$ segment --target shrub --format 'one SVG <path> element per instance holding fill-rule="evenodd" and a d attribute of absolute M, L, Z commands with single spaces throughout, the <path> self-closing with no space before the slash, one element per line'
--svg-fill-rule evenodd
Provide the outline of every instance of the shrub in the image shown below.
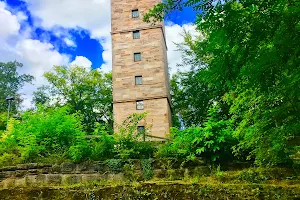
<path fill-rule="evenodd" d="M 123 167 L 124 176 L 131 181 L 137 181 L 138 177 L 137 175 L 133 164 L 126 163 Z"/>
<path fill-rule="evenodd" d="M 79 140 L 81 141 L 77 141 L 78 143 L 74 145 L 70 146 L 69 151 L 69 155 L 72 161 L 79 162 L 85 160 L 89 158 L 91 154 L 91 149 L 87 142 L 83 139 Z"/>
<path fill-rule="evenodd" d="M 171 128 L 170 140 L 164 144 L 160 146 L 158 152 L 158 156 L 165 157 L 174 157 L 180 159 L 193 160 L 197 157 L 202 157 L 209 161 L 225 161 L 232 157 L 231 150 L 231 146 L 235 144 L 235 141 L 232 136 L 232 124 L 230 120 L 222 119 L 219 115 L 220 106 L 217 104 L 210 108 L 207 120 L 202 127 L 198 126 L 199 127 L 194 126 L 181 130 L 177 128 Z"/>
<path fill-rule="evenodd" d="M 3 112 L 1 113 L 0 111 L 0 131 L 4 131 L 6 129 L 7 119 L 7 113 Z"/>
<path fill-rule="evenodd" d="M 154 171 L 152 166 L 153 160 L 151 159 L 142 159 L 141 162 L 143 173 L 143 178 L 146 180 L 150 180 L 154 175 Z"/>
<path fill-rule="evenodd" d="M 119 159 L 109 159 L 107 160 L 106 161 L 107 166 L 108 166 L 111 170 L 115 172 L 119 172 L 122 171 L 124 163 L 123 160 Z"/>
<path fill-rule="evenodd" d="M 11 166 L 16 164 L 20 162 L 20 160 L 19 162 L 20 158 L 14 154 L 10 153 L 4 153 L 4 154 L 0 156 L 0 167 L 7 166 Z"/>
<path fill-rule="evenodd" d="M 86 134 L 82 130 L 81 119 L 79 115 L 75 114 L 69 114 L 69 110 L 68 107 L 63 107 L 55 109 L 47 109 L 43 107 L 39 107 L 36 111 L 27 111 L 21 116 L 22 120 L 20 121 L 11 119 L 9 123 L 9 130 L 1 136 L 0 153 L 1 155 L 5 152 L 9 154 L 13 154 L 18 157 L 20 162 L 36 162 L 52 155 L 63 155 L 67 158 L 70 158 L 74 161 L 78 161 L 86 158 L 89 152 L 89 148 L 84 138 Z"/>
<path fill-rule="evenodd" d="M 92 160 L 103 160 L 110 159 L 114 157 L 115 157 L 114 147 L 115 143 L 115 140 L 113 136 L 108 134 L 105 128 L 99 124 L 98 124 L 93 134 L 94 137 L 90 140 L 91 151 L 91 155 L 90 156 Z"/>
<path fill-rule="evenodd" d="M 147 134 L 148 130 L 147 128 L 146 128 L 144 133 L 138 133 L 137 131 L 139 122 L 145 118 L 146 114 L 147 113 L 144 113 L 140 114 L 134 114 L 128 117 L 122 124 L 123 125 L 118 126 L 118 132 L 115 133 L 114 136 L 116 144 L 115 145 L 115 150 L 117 158 L 126 159 L 133 159 L 148 158 L 153 157 L 155 150 L 154 145 L 150 142 L 142 141 L 143 135 L 141 134 Z"/>

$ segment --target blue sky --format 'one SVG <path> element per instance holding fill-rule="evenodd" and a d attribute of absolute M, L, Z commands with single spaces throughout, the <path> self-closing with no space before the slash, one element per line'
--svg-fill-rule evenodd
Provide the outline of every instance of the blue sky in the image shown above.
<path fill-rule="evenodd" d="M 15 60 L 22 62 L 24 66 L 20 73 L 28 73 L 34 75 L 36 79 L 33 85 L 26 85 L 23 92 L 24 94 L 26 106 L 29 106 L 32 96 L 32 92 L 39 86 L 46 84 L 43 73 L 52 69 L 53 65 L 69 65 L 75 64 L 95 69 L 99 68 L 105 71 L 111 70 L 111 49 L 110 26 L 110 0 L 0 0 L 0 60 L 5 62 Z M 166 31 L 168 50 L 168 61 L 172 71 L 180 60 L 180 55 L 173 42 L 182 42 L 179 36 L 184 28 L 194 32 L 194 28 L 191 22 L 195 21 L 195 14 L 190 8 L 186 8 L 181 12 L 177 11 L 171 14 L 166 22 Z"/>

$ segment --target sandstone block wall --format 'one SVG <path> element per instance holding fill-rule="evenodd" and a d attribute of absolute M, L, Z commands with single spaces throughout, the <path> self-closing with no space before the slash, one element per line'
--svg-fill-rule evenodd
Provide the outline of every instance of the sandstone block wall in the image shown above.
<path fill-rule="evenodd" d="M 169 128 L 171 125 L 171 112 L 170 105 L 169 80 L 165 36 L 163 23 L 159 23 L 154 25 L 143 22 L 143 16 L 148 10 L 161 1 L 157 0 L 111 0 L 112 24 L 112 41 L 113 63 L 113 89 L 114 111 L 114 118 L 116 125 L 121 123 L 130 115 L 134 113 L 147 112 L 148 115 L 145 121 L 140 125 L 151 127 L 151 135 L 163 138 L 169 133 Z M 144 100 L 145 108 L 141 111 L 136 109 L 136 100 Z M 135 85 L 135 76 L 142 76 L 143 85 Z M 140 30 L 140 39 L 133 39 L 133 31 Z M 141 61 L 137 62 L 134 61 L 134 53 L 141 53 Z M 132 18 L 132 10 L 139 10 L 139 18 Z"/>
<path fill-rule="evenodd" d="M 131 100 L 137 100 L 152 97 L 167 97 L 169 92 L 167 85 L 169 84 L 166 78 L 168 72 L 165 68 L 165 60 L 163 52 L 165 51 L 165 46 L 163 41 L 161 29 L 149 29 L 140 31 L 141 37 L 140 39 L 132 39 L 132 32 L 112 34 L 113 46 L 113 95 L 115 102 L 119 102 Z M 133 54 L 139 52 L 141 52 L 142 61 L 138 62 L 134 62 Z M 135 85 L 135 76 L 142 76 L 143 84 L 141 85 Z"/>
<path fill-rule="evenodd" d="M 132 114 L 133 111 L 137 113 L 147 112 L 147 115 L 145 120 L 140 122 L 139 126 L 140 125 L 150 129 L 151 135 L 158 137 L 163 137 L 167 134 L 169 133 L 170 120 L 170 116 L 169 114 L 170 112 L 167 98 L 161 98 L 157 99 L 145 100 L 144 103 L 145 109 L 143 110 L 137 110 L 136 112 L 136 102 L 130 102 L 120 103 L 114 104 L 114 115 L 115 123 L 117 124 L 121 124 L 124 119 L 131 114 Z"/>
<path fill-rule="evenodd" d="M 111 13 L 112 33 L 114 33 L 120 31 L 124 31 L 132 29 L 140 29 L 145 27 L 149 27 L 151 24 L 142 21 L 144 14 L 155 5 L 161 2 L 161 0 L 111 0 Z M 134 9 L 139 9 L 139 17 L 137 18 L 132 18 L 132 10 L 136 10 Z M 158 23 L 155 25 L 161 25 L 164 23 Z"/>
<path fill-rule="evenodd" d="M 59 165 L 39 164 L 36 163 L 22 164 L 15 166 L 11 166 L 0 168 L 0 188 L 24 187 L 27 186 L 43 186 L 66 185 L 78 184 L 79 183 L 88 184 L 99 181 L 110 181 L 114 182 L 119 181 L 125 181 L 132 180 L 132 173 L 125 170 L 124 165 L 129 164 L 135 172 L 134 175 L 137 180 L 143 180 L 143 168 L 140 160 L 115 160 L 111 163 L 108 161 L 104 162 L 90 162 L 78 164 L 70 163 L 63 163 Z M 155 177 L 160 178 L 166 177 L 170 175 L 167 171 L 171 169 L 172 177 L 175 172 L 178 178 L 182 178 L 185 169 L 179 169 L 182 163 L 176 160 L 152 160 L 151 164 L 153 168 Z M 189 170 L 191 174 L 204 174 L 209 172 L 209 168 L 204 165 L 203 161 L 197 159 Z M 172 166 L 167 163 L 172 161 Z M 117 162 L 117 165 L 111 164 Z"/>

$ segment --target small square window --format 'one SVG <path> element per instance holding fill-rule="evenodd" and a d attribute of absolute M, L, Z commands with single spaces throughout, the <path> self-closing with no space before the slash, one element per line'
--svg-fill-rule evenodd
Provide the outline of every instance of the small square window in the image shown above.
<path fill-rule="evenodd" d="M 134 61 L 136 62 L 141 61 L 141 53 L 134 53 Z"/>
<path fill-rule="evenodd" d="M 132 10 L 132 18 L 138 18 L 139 16 L 139 12 L 137 8 L 136 10 Z"/>
<path fill-rule="evenodd" d="M 140 39 L 140 31 L 133 31 L 133 39 Z"/>
<path fill-rule="evenodd" d="M 138 134 L 141 134 L 143 138 L 143 142 L 144 141 L 146 140 L 146 136 L 145 127 L 144 126 L 138 126 L 137 130 Z"/>
<path fill-rule="evenodd" d="M 144 134 L 145 132 L 145 127 L 143 126 L 138 126 L 137 131 L 139 132 L 137 133 L 141 133 Z"/>
<path fill-rule="evenodd" d="M 144 101 L 142 100 L 138 100 L 140 101 L 136 101 L 136 109 L 139 110 L 143 110 L 144 108 Z"/>
<path fill-rule="evenodd" d="M 142 85 L 142 76 L 135 76 L 135 84 L 138 85 Z"/>

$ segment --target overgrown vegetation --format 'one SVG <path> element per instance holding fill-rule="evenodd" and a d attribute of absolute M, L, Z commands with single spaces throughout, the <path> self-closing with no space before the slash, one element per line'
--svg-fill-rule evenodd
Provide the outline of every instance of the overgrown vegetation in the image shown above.
<path fill-rule="evenodd" d="M 223 120 L 220 116 L 220 106 L 217 104 L 211 107 L 208 112 L 208 116 L 207 120 L 202 127 L 200 126 L 196 127 L 196 126 L 189 127 L 183 130 L 179 130 L 178 128 L 172 128 L 170 136 L 170 140 L 165 143 L 159 150 L 158 155 L 162 157 L 167 157 L 171 158 L 174 157 L 179 159 L 190 160 L 194 160 L 195 158 L 200 156 L 209 162 L 212 161 L 220 161 L 223 159 L 228 159 L 232 160 L 231 147 L 236 144 L 236 142 L 232 135 L 233 128 L 232 130 L 233 125 L 230 120 Z"/>
<path fill-rule="evenodd" d="M 69 107 L 65 106 L 57 108 L 48 108 L 44 106 L 40 106 L 37 110 L 31 111 L 27 111 L 21 115 L 21 120 L 11 119 L 8 126 L 8 131 L 1 132 L 0 139 L 0 166 L 4 166 L 30 162 L 53 163 L 68 161 L 78 162 L 88 160 L 95 160 L 97 161 L 111 159 L 108 161 L 122 170 L 122 162 L 119 165 L 115 164 L 114 160 L 119 163 L 121 159 L 137 159 L 153 157 L 154 148 L 150 142 L 141 142 L 133 131 L 137 129 L 137 124 L 130 124 L 130 128 L 125 126 L 118 134 L 110 135 L 100 123 L 91 135 L 84 131 L 82 120 L 82 115 L 79 113 L 73 113 Z M 144 118 L 145 114 L 134 114 L 128 118 L 137 122 Z"/>
<path fill-rule="evenodd" d="M 300 134 L 300 4 L 297 0 L 227 0 L 223 1 L 197 0 L 170 0 L 156 6 L 146 14 L 144 20 L 153 23 L 164 19 L 166 15 L 176 9 L 180 10 L 186 6 L 193 7 L 199 14 L 195 22 L 197 35 L 193 36 L 187 32 L 184 33 L 184 43 L 178 45 L 179 50 L 183 53 L 183 62 L 178 66 L 192 66 L 188 72 L 179 72 L 171 79 L 173 116 L 181 125 L 173 128 L 166 142 L 159 145 L 144 140 L 152 127 L 147 127 L 143 133 L 137 131 L 139 122 L 146 117 L 146 113 L 129 116 L 123 123 L 115 126 L 117 131 L 113 133 L 112 107 L 112 73 L 106 74 L 98 70 L 90 70 L 80 67 L 68 67 L 56 66 L 52 71 L 45 74 L 49 84 L 40 88 L 35 92 L 34 101 L 36 108 L 23 112 L 18 111 L 21 99 L 18 93 L 24 83 L 30 83 L 33 77 L 29 75 L 18 75 L 17 68 L 23 66 L 18 62 L 0 63 L 0 166 L 29 162 L 57 162 L 67 160 L 78 162 L 85 160 L 106 160 L 118 170 L 123 168 L 120 159 L 144 159 L 145 179 L 149 179 L 152 173 L 148 165 L 152 158 L 180 159 L 187 161 L 202 158 L 208 163 L 221 163 L 236 160 L 250 160 L 261 166 L 288 165 L 293 163 L 292 156 L 296 150 Z M 17 98 L 13 106 L 13 114 L 19 113 L 19 119 L 11 118 L 7 123 L 5 97 L 11 95 Z M 248 177 L 247 172 L 240 177 Z M 131 166 L 126 166 L 129 172 Z M 8 131 L 5 130 L 8 122 Z"/>
<path fill-rule="evenodd" d="M 182 66 L 191 65 L 191 71 L 184 73 L 179 73 L 174 76 L 171 82 L 175 114 L 179 116 L 181 121 L 184 125 L 186 134 L 173 133 L 169 149 L 173 146 L 176 155 L 197 155 L 197 139 L 193 140 L 187 138 L 203 134 L 203 129 L 210 129 L 217 132 L 212 132 L 214 139 L 209 151 L 213 153 L 219 145 L 218 134 L 223 130 L 238 143 L 227 143 L 236 158 L 254 160 L 257 165 L 272 165 L 289 164 L 295 148 L 291 141 L 298 140 L 300 127 L 300 47 L 300 30 L 299 26 L 300 6 L 298 0 L 240 0 L 212 1 L 185 0 L 175 1 L 171 0 L 157 5 L 145 16 L 144 21 L 155 22 L 160 20 L 174 9 L 181 9 L 185 6 L 190 6 L 200 13 L 195 23 L 198 36 L 193 36 L 185 32 L 185 42 L 177 46 L 184 54 Z M 211 109 L 213 105 L 220 105 L 215 123 L 209 126 Z M 207 147 L 199 146 L 198 151 L 202 157 L 206 154 Z M 185 145 L 179 146 L 181 140 Z M 200 136 L 201 140 L 205 140 L 203 136 Z"/>

